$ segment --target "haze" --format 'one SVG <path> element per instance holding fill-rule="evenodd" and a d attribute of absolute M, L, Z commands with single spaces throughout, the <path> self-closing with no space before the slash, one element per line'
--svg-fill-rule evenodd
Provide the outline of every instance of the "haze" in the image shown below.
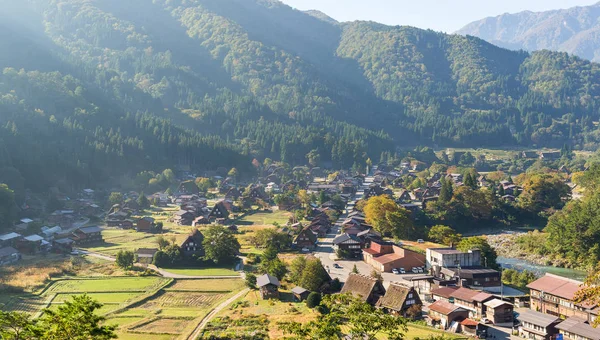
<path fill-rule="evenodd" d="M 425 0 L 417 1 L 395 0 L 294 0 L 281 0 L 285 3 L 300 10 L 317 9 L 339 21 L 370 20 L 390 25 L 407 25 L 451 33 L 461 28 L 470 22 L 491 16 L 495 16 L 505 13 L 513 13 L 527 10 L 532 11 L 540 11 L 590 5 L 596 3 L 598 0 L 530 0 L 526 1 L 520 0 L 491 1 L 471 0 L 457 0 L 453 1 L 441 0 Z"/>

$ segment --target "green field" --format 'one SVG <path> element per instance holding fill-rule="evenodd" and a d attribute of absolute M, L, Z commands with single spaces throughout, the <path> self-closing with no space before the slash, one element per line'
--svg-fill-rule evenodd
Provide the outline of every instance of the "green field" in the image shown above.
<path fill-rule="evenodd" d="M 239 276 L 240 274 L 234 270 L 222 268 L 161 268 L 167 271 L 174 274 L 190 276 Z"/>
<path fill-rule="evenodd" d="M 275 210 L 273 211 L 261 211 L 249 214 L 243 217 L 236 221 L 236 223 L 243 227 L 243 226 L 248 225 L 272 225 L 277 222 L 280 225 L 284 225 L 288 223 L 291 213 L 285 211 Z"/>
<path fill-rule="evenodd" d="M 106 292 L 141 291 L 145 291 L 162 283 L 166 279 L 159 277 L 109 277 L 97 279 L 93 278 L 89 279 L 71 279 L 58 281 L 48 289 L 49 292 L 58 293 L 72 293 L 95 292 Z"/>

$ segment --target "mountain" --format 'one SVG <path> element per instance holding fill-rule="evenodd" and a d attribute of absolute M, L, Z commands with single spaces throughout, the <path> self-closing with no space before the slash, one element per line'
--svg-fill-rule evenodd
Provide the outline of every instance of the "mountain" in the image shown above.
<path fill-rule="evenodd" d="M 167 168 L 190 168 L 197 171 L 236 167 L 243 173 L 251 173 L 251 160 L 269 158 L 285 161 L 293 165 L 307 163 L 307 153 L 318 154 L 322 164 L 343 168 L 363 165 L 365 160 L 413 146 L 462 147 L 540 146 L 551 147 L 597 148 L 600 137 L 595 126 L 600 105 L 600 72 L 597 64 L 559 52 L 512 52 L 477 38 L 443 34 L 411 27 L 392 27 L 370 22 L 335 23 L 319 15 L 305 13 L 273 0 L 26 0 L 22 1 L 0 0 L 5 20 L 0 20 L 0 116 L 0 177 L 4 167 L 40 188 L 61 183 L 91 187 L 120 175 Z"/>
<path fill-rule="evenodd" d="M 486 18 L 469 24 L 457 32 L 458 34 L 476 36 L 497 45 L 512 49 L 522 49 L 531 51 L 544 49 L 567 52 L 596 62 L 600 61 L 600 2 L 591 6 L 577 7 L 566 9 L 541 12 L 533 12 L 527 11 L 514 14 L 505 14 L 495 17 Z"/>

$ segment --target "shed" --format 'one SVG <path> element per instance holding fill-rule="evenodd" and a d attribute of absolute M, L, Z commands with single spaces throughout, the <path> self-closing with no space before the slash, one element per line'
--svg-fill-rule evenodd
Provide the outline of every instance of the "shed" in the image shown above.
<path fill-rule="evenodd" d="M 302 287 L 298 286 L 296 287 L 294 287 L 291 291 L 294 296 L 298 301 L 302 301 L 306 299 L 310 293 L 311 292 Z"/>

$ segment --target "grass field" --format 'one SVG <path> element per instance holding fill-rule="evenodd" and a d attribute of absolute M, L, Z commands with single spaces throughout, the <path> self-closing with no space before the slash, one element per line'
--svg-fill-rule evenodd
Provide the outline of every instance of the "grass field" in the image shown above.
<path fill-rule="evenodd" d="M 94 252 L 110 255 L 114 255 L 121 250 L 128 250 L 133 251 L 139 248 L 157 248 L 156 237 L 158 235 L 138 232 L 134 230 L 128 230 L 118 229 L 105 229 L 101 232 L 105 243 L 82 249 Z M 167 233 L 161 235 L 169 240 L 174 237 L 177 242 L 182 242 L 187 236 L 191 230 L 191 227 L 182 228 L 175 230 L 171 230 Z"/>
<path fill-rule="evenodd" d="M 80 279 L 61 280 L 57 282 L 48 289 L 49 292 L 59 293 L 96 292 L 112 292 L 117 291 L 121 292 L 126 291 L 145 291 L 158 285 L 164 281 L 165 279 L 158 277 L 116 277 L 114 278 Z"/>
<path fill-rule="evenodd" d="M 261 211 L 249 214 L 236 221 L 235 223 L 241 226 L 252 225 L 272 225 L 276 223 L 280 225 L 284 225 L 288 223 L 291 213 L 289 212 L 277 210 L 271 211 Z"/>
<path fill-rule="evenodd" d="M 182 279 L 177 281 L 173 284 L 164 290 L 169 291 L 187 291 L 210 292 L 222 292 L 237 291 L 244 288 L 244 281 L 239 279 Z"/>
<path fill-rule="evenodd" d="M 232 269 L 218 268 L 177 268 L 173 269 L 167 268 L 162 269 L 166 270 L 171 273 L 182 275 L 191 276 L 239 276 L 240 274 Z"/>
<path fill-rule="evenodd" d="M 291 293 L 285 291 L 281 291 L 280 296 L 280 301 L 270 300 L 271 301 L 264 300 L 260 297 L 257 291 L 250 291 L 249 293 L 234 302 L 231 307 L 220 312 L 215 320 L 209 324 L 205 332 L 204 337 L 215 335 L 233 334 L 237 335 L 241 334 L 245 334 L 249 335 L 258 332 L 263 332 L 271 338 L 280 338 L 284 335 L 277 327 L 277 322 L 284 321 L 310 321 L 319 315 L 305 305 L 307 304 L 294 301 Z"/>
<path fill-rule="evenodd" d="M 112 314 L 107 321 L 108 324 L 114 323 L 119 325 L 117 332 L 120 339 L 170 339 L 183 338 L 192 332 L 202 319 L 212 308 L 244 288 L 244 281 L 240 279 L 183 279 L 175 281 L 167 287 L 160 290 L 158 294 L 117 314 Z"/>

